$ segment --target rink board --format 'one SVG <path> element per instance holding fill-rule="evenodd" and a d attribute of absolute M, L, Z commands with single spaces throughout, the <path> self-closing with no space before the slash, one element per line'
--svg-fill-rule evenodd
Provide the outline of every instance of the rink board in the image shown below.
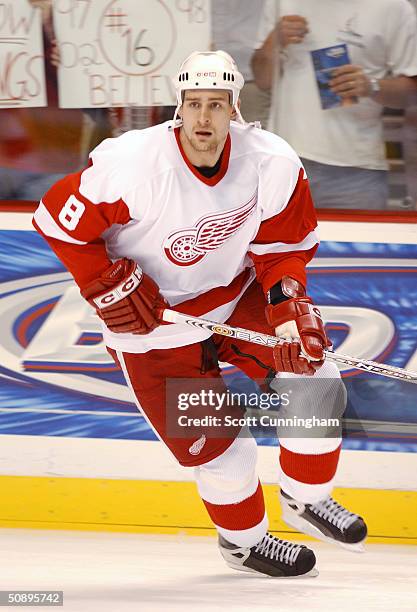
<path fill-rule="evenodd" d="M 2 332 L 0 340 L 0 484 L 2 492 L 0 526 L 166 532 L 215 533 L 191 481 L 192 473 L 166 461 L 164 450 L 133 403 L 128 390 L 103 348 L 97 318 L 85 314 L 75 286 L 57 259 L 31 227 L 29 214 L 0 213 L 0 285 Z M 330 318 L 329 331 L 337 351 L 417 370 L 417 322 L 415 306 L 417 299 L 417 250 L 416 223 L 348 222 L 325 221 L 319 224 L 322 241 L 319 254 L 308 270 L 313 297 Z M 416 389 L 397 382 L 361 379 L 356 371 L 343 371 L 350 398 L 348 414 L 351 423 L 360 423 L 360 431 L 348 430 L 336 483 L 338 500 L 367 518 L 372 540 L 417 543 L 417 436 Z M 277 457 L 274 440 L 260 440 L 260 476 L 264 483 L 272 530 L 285 534 L 290 532 L 280 520 L 276 497 Z M 72 324 L 80 325 L 80 338 L 66 338 L 67 326 L 61 322 L 59 335 L 53 325 L 56 306 L 66 301 Z M 350 313 L 367 318 L 372 336 L 367 346 L 356 329 Z"/>
<path fill-rule="evenodd" d="M 156 440 L 155 435 L 133 402 L 130 390 L 103 345 L 100 324 L 92 309 L 81 298 L 77 287 L 46 243 L 32 228 L 30 213 L 0 213 L 0 318 L 3 324 L 0 339 L 0 435 L 44 436 L 71 439 Z M 337 351 L 365 359 L 377 360 L 417 371 L 417 225 L 410 223 L 360 223 L 323 221 L 319 227 L 322 242 L 317 255 L 308 267 L 310 293 L 322 311 L 328 332 Z M 417 452 L 416 388 L 408 383 L 369 375 L 346 367 L 342 373 L 348 392 L 347 425 L 343 448 L 358 450 Z M 228 379 L 243 376 L 231 368 L 224 371 Z M 258 442 L 263 445 L 274 445 L 272 437 Z"/>
<path fill-rule="evenodd" d="M 143 441 L 48 438 L 44 436 L 1 436 L 0 468 L 3 473 L 6 465 L 10 475 L 0 475 L 0 527 L 15 527 L 165 533 L 214 534 L 213 528 L 193 482 L 193 470 L 177 464 L 168 451 L 157 442 Z M 335 498 L 344 505 L 366 517 L 372 541 L 417 544 L 417 453 L 353 451 L 342 450 L 335 480 Z M 289 528 L 279 520 L 280 511 L 276 493 L 278 476 L 278 447 L 260 446 L 258 450 L 258 472 L 264 487 L 267 507 L 272 529 L 284 535 L 290 533 Z"/>
<path fill-rule="evenodd" d="M 192 535 L 215 535 L 215 530 L 199 497 L 194 482 L 147 481 L 21 477 L 8 477 L 2 476 L 0 482 L 3 495 L 0 522 L 0 527 L 113 531 L 141 533 L 186 533 Z M 417 544 L 417 491 L 335 488 L 334 497 L 342 504 L 366 518 L 370 541 L 398 544 Z M 283 523 L 281 519 L 276 485 L 264 485 L 265 501 L 270 523 L 270 531 L 286 538 L 296 533 L 298 538 L 311 539 L 296 532 Z"/>

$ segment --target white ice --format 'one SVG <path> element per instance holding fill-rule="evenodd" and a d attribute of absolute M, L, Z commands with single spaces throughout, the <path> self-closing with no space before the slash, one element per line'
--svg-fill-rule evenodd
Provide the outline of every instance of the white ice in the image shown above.
<path fill-rule="evenodd" d="M 320 575 L 314 578 L 276 579 L 238 572 L 225 566 L 213 537 L 172 536 L 36 530 L 4 529 L 0 531 L 0 590 L 64 590 L 64 608 L 64 612 L 85 612 L 212 611 L 224 607 L 227 611 L 254 612 L 261 610 L 278 610 L 282 612 L 319 612 L 417 611 L 417 547 L 367 544 L 365 554 L 353 553 L 324 543 L 308 542 L 316 553 Z M 32 610 L 45 610 L 53 608 L 36 607 Z"/>

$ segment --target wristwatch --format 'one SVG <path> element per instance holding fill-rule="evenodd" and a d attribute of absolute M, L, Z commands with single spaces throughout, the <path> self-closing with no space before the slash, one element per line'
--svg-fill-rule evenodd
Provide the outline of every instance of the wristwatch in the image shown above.
<path fill-rule="evenodd" d="M 378 93 L 381 89 L 379 80 L 376 78 L 370 78 L 370 83 L 372 96 Z"/>

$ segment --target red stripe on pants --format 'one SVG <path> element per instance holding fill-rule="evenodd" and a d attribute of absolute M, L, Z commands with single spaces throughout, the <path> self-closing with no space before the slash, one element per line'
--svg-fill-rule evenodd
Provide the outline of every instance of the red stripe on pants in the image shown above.
<path fill-rule="evenodd" d="M 265 508 L 262 488 L 260 482 L 254 494 L 242 501 L 232 504 L 213 504 L 202 499 L 210 516 L 215 525 L 230 530 L 240 530 L 249 529 L 259 524 L 265 516 Z"/>
<path fill-rule="evenodd" d="M 280 464 L 283 471 L 286 475 L 299 482 L 307 484 L 323 484 L 329 482 L 335 475 L 338 463 L 341 448 L 341 444 L 339 447 L 333 451 L 322 454 L 305 454 L 295 453 L 282 446 L 280 448 Z"/>

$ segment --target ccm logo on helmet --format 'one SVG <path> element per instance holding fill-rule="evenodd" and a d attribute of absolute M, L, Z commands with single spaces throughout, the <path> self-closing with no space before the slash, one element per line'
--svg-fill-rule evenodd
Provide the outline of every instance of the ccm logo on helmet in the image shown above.
<path fill-rule="evenodd" d="M 213 72 L 198 72 L 196 73 L 197 77 L 215 77 L 217 73 L 212 71 Z"/>
<path fill-rule="evenodd" d="M 131 276 L 110 291 L 98 297 L 93 300 L 98 308 L 104 308 L 118 302 L 134 291 L 139 285 L 142 279 L 143 273 L 141 269 L 137 266 L 136 270 L 131 275 Z"/>

